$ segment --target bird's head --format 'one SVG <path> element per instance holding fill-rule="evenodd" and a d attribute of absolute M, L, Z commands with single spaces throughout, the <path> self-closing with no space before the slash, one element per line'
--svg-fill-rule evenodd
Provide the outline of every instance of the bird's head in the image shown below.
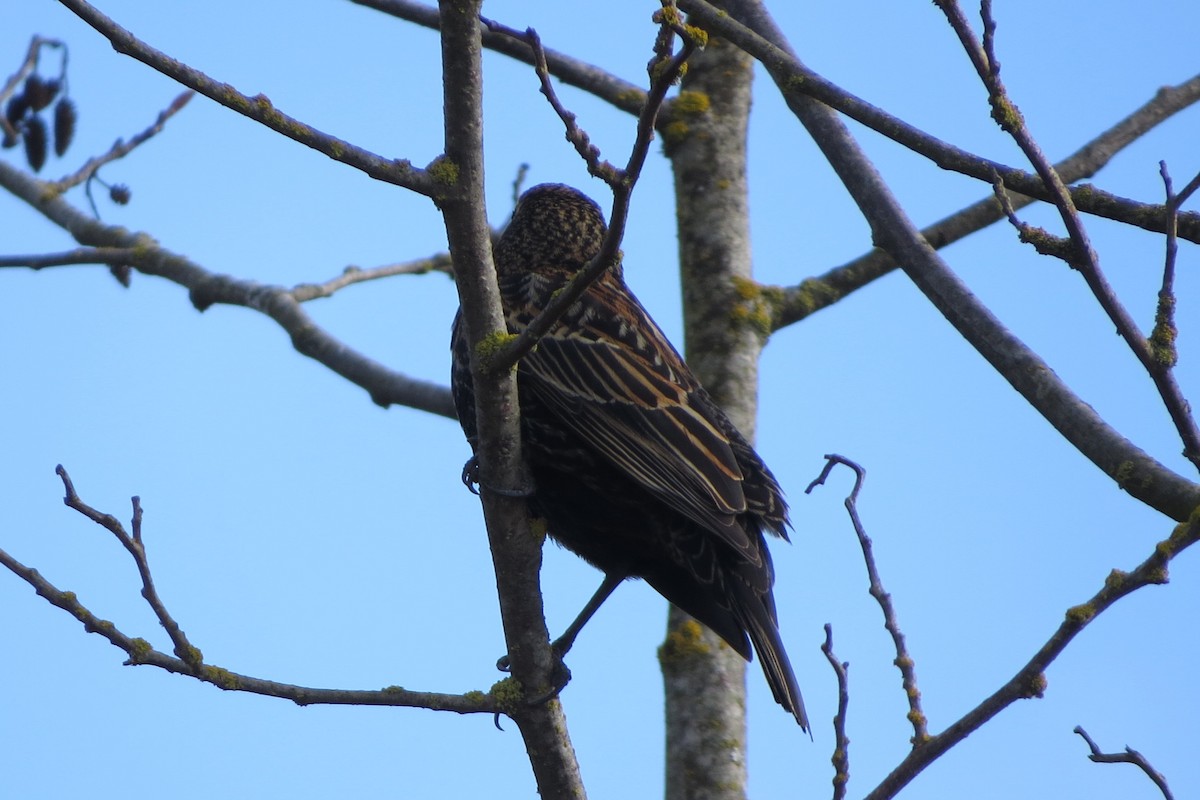
<path fill-rule="evenodd" d="M 574 188 L 560 184 L 540 184 L 526 191 L 518 201 L 511 220 L 494 249 L 497 269 L 501 274 L 521 273 L 576 272 L 599 252 L 607 227 L 601 210 L 595 202 Z"/>

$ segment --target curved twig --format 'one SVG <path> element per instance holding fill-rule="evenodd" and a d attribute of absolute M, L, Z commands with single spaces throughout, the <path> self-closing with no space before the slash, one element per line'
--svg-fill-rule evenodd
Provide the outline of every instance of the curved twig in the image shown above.
<path fill-rule="evenodd" d="M 1141 753 L 1127 746 L 1124 753 L 1104 754 L 1096 743 L 1081 726 L 1077 726 L 1072 730 L 1085 740 L 1090 750 L 1089 759 L 1095 763 L 1130 763 L 1139 767 L 1156 785 L 1164 796 L 1164 800 L 1173 800 L 1173 795 L 1168 786 L 1165 777 L 1153 767 Z"/>
<path fill-rule="evenodd" d="M 826 464 L 819 476 L 806 487 L 806 494 L 824 483 L 834 466 L 841 464 L 853 470 L 856 476 L 854 487 L 845 500 L 845 506 L 849 514 L 863 553 L 869 579 L 869 592 L 879 605 L 883 613 L 885 628 L 891 636 L 896 653 L 894 662 L 901 674 L 903 687 L 909 706 L 908 718 L 913 727 L 914 733 L 911 742 L 915 749 L 929 740 L 927 720 L 921 705 L 921 698 L 916 677 L 915 662 L 907 650 L 905 638 L 899 627 L 896 613 L 889 594 L 883 587 L 874 558 L 872 542 L 866 532 L 857 511 L 857 499 L 865 478 L 865 469 L 853 461 L 836 454 L 828 454 Z"/>

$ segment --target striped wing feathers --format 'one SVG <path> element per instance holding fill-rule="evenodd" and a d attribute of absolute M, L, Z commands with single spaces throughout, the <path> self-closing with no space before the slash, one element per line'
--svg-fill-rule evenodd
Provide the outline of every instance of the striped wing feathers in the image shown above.
<path fill-rule="evenodd" d="M 678 370 L 682 363 L 669 343 L 640 306 L 621 296 L 615 309 L 608 301 L 605 284 L 598 284 L 578 303 L 566 320 L 539 342 L 538 347 L 521 361 L 522 392 L 533 392 L 538 402 L 554 412 L 566 426 L 667 505 L 711 531 L 753 563 L 761 563 L 761 553 L 736 518 L 747 511 L 742 472 L 725 420 L 714 417 L 714 408 L 689 372 Z"/>

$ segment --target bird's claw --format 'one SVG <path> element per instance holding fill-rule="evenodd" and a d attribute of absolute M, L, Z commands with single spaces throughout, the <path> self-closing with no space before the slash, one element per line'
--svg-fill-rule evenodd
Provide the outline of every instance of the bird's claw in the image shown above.
<path fill-rule="evenodd" d="M 479 463 L 477 457 L 473 456 L 464 464 L 461 475 L 461 479 L 466 488 L 474 494 L 478 495 L 479 477 Z"/>
<path fill-rule="evenodd" d="M 551 643 L 551 650 L 554 661 L 551 671 L 550 680 L 550 687 L 547 691 L 532 698 L 523 699 L 523 704 L 528 707 L 541 705 L 557 697 L 568 684 L 572 677 L 572 673 L 563 660 L 563 656 L 556 647 L 556 643 Z M 497 660 L 496 666 L 499 671 L 506 673 L 511 671 L 510 657 L 506 654 Z"/>
<path fill-rule="evenodd" d="M 542 705 L 557 697 L 569 683 L 572 677 L 571 671 L 560 658 L 556 658 L 555 664 L 551 676 L 551 685 L 548 691 L 535 697 L 523 701 L 526 706 L 531 707 Z"/>
<path fill-rule="evenodd" d="M 479 496 L 481 488 L 502 496 L 516 498 L 522 498 L 531 497 L 534 493 L 532 486 L 525 485 L 514 488 L 495 487 L 484 482 L 479 475 L 479 463 L 477 457 L 472 456 L 464 465 L 461 475 L 462 483 L 474 494 Z"/>

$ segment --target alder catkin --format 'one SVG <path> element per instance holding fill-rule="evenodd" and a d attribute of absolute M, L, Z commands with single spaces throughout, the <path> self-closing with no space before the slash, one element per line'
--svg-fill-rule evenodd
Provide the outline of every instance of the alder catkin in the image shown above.
<path fill-rule="evenodd" d="M 35 115 L 28 118 L 24 124 L 24 142 L 26 159 L 31 169 L 35 172 L 39 172 L 45 162 L 47 154 L 47 130 L 44 122 L 40 117 Z"/>
<path fill-rule="evenodd" d="M 56 105 L 54 112 L 54 149 L 57 156 L 62 157 L 65 153 L 73 139 L 77 120 L 77 113 L 74 102 L 67 97 L 62 97 Z"/>

